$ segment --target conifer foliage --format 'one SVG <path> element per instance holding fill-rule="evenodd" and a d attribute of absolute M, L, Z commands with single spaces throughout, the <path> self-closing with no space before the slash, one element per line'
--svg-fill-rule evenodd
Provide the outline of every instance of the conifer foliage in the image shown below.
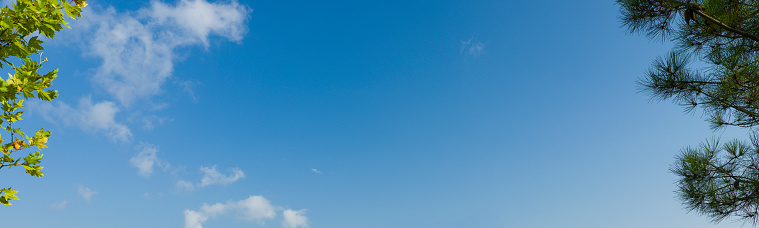
<path fill-rule="evenodd" d="M 24 101 L 33 98 L 50 101 L 57 96 L 57 90 L 48 89 L 57 75 L 57 69 L 40 75 L 38 71 L 47 59 L 34 60 L 33 55 L 41 55 L 43 41 L 39 39 L 40 35 L 49 38 L 53 38 L 54 34 L 64 27 L 68 27 L 64 19 L 68 17 L 75 19 L 81 16 L 82 8 L 88 4 L 83 0 L 17 0 L 13 3 L 0 9 L 0 68 L 13 70 L 13 74 L 9 73 L 6 79 L 0 78 L 0 108 L 2 112 L 0 116 L 0 129 L 7 131 L 0 134 L 0 170 L 21 166 L 27 174 L 36 177 L 43 177 L 41 162 L 42 155 L 39 151 L 24 153 L 23 150 L 29 150 L 33 147 L 40 149 L 46 148 L 50 132 L 41 128 L 32 135 L 25 134 L 22 129 L 14 126 L 21 118 Z M 18 191 L 6 186 L 0 186 L 5 188 L 0 189 L 0 204 L 11 205 L 10 201 L 19 199 L 16 195 Z"/>

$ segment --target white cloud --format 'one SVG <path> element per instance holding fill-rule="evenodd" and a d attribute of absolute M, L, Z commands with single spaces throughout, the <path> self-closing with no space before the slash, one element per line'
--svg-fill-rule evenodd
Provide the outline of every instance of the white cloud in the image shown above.
<path fill-rule="evenodd" d="M 56 210 L 61 211 L 66 209 L 67 205 L 70 202 L 67 200 L 65 200 L 59 203 L 54 203 L 50 205 L 49 204 L 49 208 Z"/>
<path fill-rule="evenodd" d="M 202 224 L 206 222 L 209 219 L 207 215 L 191 210 L 186 210 L 184 211 L 185 217 L 185 228 L 202 228 Z"/>
<path fill-rule="evenodd" d="M 176 183 L 178 188 L 190 191 L 195 189 L 197 187 L 206 187 L 212 185 L 227 185 L 231 183 L 235 182 L 246 177 L 243 171 L 236 167 L 228 169 L 230 175 L 225 175 L 216 170 L 216 166 L 209 167 L 205 167 L 201 166 L 200 170 L 203 174 L 202 180 L 198 183 L 192 183 L 187 181 L 181 180 Z"/>
<path fill-rule="evenodd" d="M 182 180 L 179 180 L 176 184 L 177 188 L 182 189 L 187 191 L 191 191 L 195 189 L 195 184 L 191 182 Z"/>
<path fill-rule="evenodd" d="M 155 115 L 150 115 L 148 116 L 142 116 L 141 119 L 142 124 L 142 128 L 146 130 L 150 130 L 154 129 L 156 125 L 161 125 L 167 122 L 173 121 L 173 118 L 159 117 Z"/>
<path fill-rule="evenodd" d="M 466 41 L 461 41 L 462 46 L 461 47 L 461 52 L 467 55 L 478 56 L 482 53 L 485 47 L 483 43 L 476 40 L 472 37 Z"/>
<path fill-rule="evenodd" d="M 297 210 L 286 209 L 283 213 L 284 220 L 282 222 L 282 226 L 286 228 L 296 228 L 300 227 L 303 228 L 307 228 L 309 227 L 308 223 L 308 219 L 303 214 L 305 213 L 305 209 L 295 211 Z"/>
<path fill-rule="evenodd" d="M 78 193 L 81 198 L 88 202 L 91 202 L 92 196 L 93 196 L 98 193 L 96 192 L 95 192 L 86 187 L 82 186 L 79 186 Z"/>
<path fill-rule="evenodd" d="M 153 1 L 150 6 L 135 12 L 118 13 L 113 7 L 102 10 L 96 7 L 86 7 L 85 16 L 73 24 L 74 29 L 81 33 L 72 35 L 86 53 L 102 60 L 102 64 L 95 72 L 93 80 L 123 105 L 129 107 L 137 100 L 151 97 L 160 93 L 162 85 L 171 77 L 174 62 L 178 59 L 175 52 L 178 47 L 201 45 L 207 47 L 209 37 L 213 35 L 223 37 L 232 41 L 240 41 L 247 31 L 247 19 L 251 10 L 235 1 L 220 3 L 210 3 L 205 0 L 181 0 L 174 5 Z"/>
<path fill-rule="evenodd" d="M 272 219 L 276 216 L 275 209 L 268 200 L 261 196 L 252 196 L 247 199 L 243 200 L 237 202 L 237 207 L 240 208 L 239 212 L 239 216 L 249 221 L 257 221 L 261 224 L 264 219 Z"/>
<path fill-rule="evenodd" d="M 195 94 L 194 89 L 200 83 L 191 81 L 177 81 L 176 84 L 183 88 L 184 91 L 191 97 L 193 101 L 197 102 L 198 100 Z"/>
<path fill-rule="evenodd" d="M 311 171 L 318 174 L 322 174 L 322 172 L 314 168 L 312 168 Z"/>
<path fill-rule="evenodd" d="M 234 182 L 240 179 L 245 177 L 244 172 L 238 168 L 229 168 L 230 175 L 224 175 L 217 171 L 215 166 L 210 168 L 201 166 L 200 170 L 204 173 L 204 175 L 201 181 L 200 186 L 201 187 L 212 185 L 226 185 Z"/>
<path fill-rule="evenodd" d="M 162 85 L 170 78 L 174 67 L 174 62 L 180 59 L 176 53 L 177 48 L 193 46 L 208 46 L 209 39 L 213 36 L 223 37 L 228 40 L 239 42 L 247 32 L 247 20 L 251 11 L 248 7 L 241 5 L 235 0 L 213 3 L 203 0 L 181 0 L 168 4 L 153 0 L 150 6 L 136 11 L 126 12 L 118 12 L 112 7 L 105 8 L 94 6 L 85 8 L 84 17 L 70 23 L 73 29 L 61 32 L 55 41 L 79 46 L 85 54 L 101 60 L 100 66 L 93 70 L 92 80 L 98 88 L 110 94 L 115 102 L 107 101 L 95 102 L 89 97 L 80 99 L 78 107 L 73 107 L 61 102 L 34 102 L 35 106 L 47 121 L 60 122 L 92 131 L 103 132 L 115 141 L 129 141 L 133 134 L 127 126 L 116 120 L 116 115 L 124 108 L 128 109 L 139 100 L 149 98 L 160 93 Z M 149 115 L 142 120 L 144 129 L 150 129 L 168 119 Z M 192 85 L 186 83 L 185 89 L 194 100 Z"/>
<path fill-rule="evenodd" d="M 203 228 L 202 224 L 206 222 L 207 220 L 215 218 L 220 215 L 231 213 L 235 213 L 242 219 L 253 222 L 257 222 L 262 225 L 266 219 L 273 219 L 276 215 L 275 208 L 268 200 L 261 196 L 250 196 L 249 198 L 238 201 L 229 201 L 226 203 L 218 203 L 211 205 L 203 204 L 199 210 L 185 210 L 185 228 Z"/>
<path fill-rule="evenodd" d="M 116 116 L 120 110 L 113 102 L 103 101 L 94 104 L 90 96 L 80 98 L 78 106 L 74 108 L 62 102 L 42 102 L 31 99 L 29 108 L 42 115 L 45 120 L 55 123 L 59 121 L 68 126 L 74 125 L 86 131 L 99 132 L 105 132 L 107 136 L 116 141 L 129 141 L 132 136 L 130 129 L 125 125 L 116 121 Z"/>
<path fill-rule="evenodd" d="M 166 162 L 161 160 L 157 157 L 158 147 L 154 145 L 145 143 L 141 143 L 139 147 L 140 152 L 137 153 L 134 157 L 130 158 L 130 163 L 138 169 L 138 174 L 144 177 L 148 177 L 152 174 L 154 166 L 159 167 L 165 170 L 171 166 Z"/>
<path fill-rule="evenodd" d="M 113 7 L 105 9 L 94 7 L 85 7 L 84 17 L 71 23 L 74 29 L 70 32 L 62 32 L 64 42 L 79 44 L 86 54 L 102 59 L 102 64 L 95 70 L 92 80 L 114 98 L 123 107 L 130 107 L 135 101 L 153 96 L 161 92 L 161 87 L 173 72 L 174 63 L 177 59 L 175 51 L 178 47 L 198 45 L 208 46 L 208 38 L 213 35 L 223 37 L 232 41 L 240 41 L 247 31 L 247 19 L 251 11 L 248 7 L 241 5 L 234 0 L 223 3 L 210 3 L 205 0 L 181 0 L 174 5 L 153 1 L 150 7 L 133 12 L 117 13 Z M 54 122 L 62 122 L 67 125 L 74 125 L 88 131 L 104 132 L 112 139 L 118 141 L 129 141 L 132 136 L 131 130 L 125 125 L 116 121 L 116 116 L 121 110 L 115 102 L 105 101 L 93 103 L 91 96 L 79 99 L 78 107 L 72 107 L 62 102 L 30 102 L 47 121 Z M 143 128 L 149 129 L 170 119 L 153 115 L 143 118 Z M 191 84 L 185 84 L 185 90 L 195 99 Z"/>
<path fill-rule="evenodd" d="M 177 5 L 173 7 L 157 1 L 152 2 L 149 16 L 159 24 L 166 25 L 175 25 L 185 32 L 189 33 L 194 37 L 207 46 L 209 33 L 221 36 L 233 41 L 240 41 L 247 30 L 244 24 L 250 11 L 247 7 L 240 5 L 235 1 L 226 4 L 210 3 L 204 0 L 181 0 Z"/>

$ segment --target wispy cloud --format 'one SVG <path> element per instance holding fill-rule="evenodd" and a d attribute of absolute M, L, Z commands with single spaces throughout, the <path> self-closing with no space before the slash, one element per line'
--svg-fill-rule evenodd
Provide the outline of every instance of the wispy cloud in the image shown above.
<path fill-rule="evenodd" d="M 169 163 L 159 159 L 157 156 L 158 151 L 158 147 L 154 145 L 145 143 L 141 143 L 138 147 L 139 151 L 134 157 L 130 158 L 130 163 L 138 169 L 138 174 L 144 177 L 149 177 L 152 173 L 154 167 L 159 167 L 165 170 L 171 167 L 170 166 Z"/>
<path fill-rule="evenodd" d="M 202 180 L 198 183 L 194 183 L 182 180 L 178 181 L 176 185 L 178 188 L 183 189 L 190 191 L 195 189 L 197 187 L 204 187 L 212 185 L 227 185 L 246 177 L 243 171 L 236 167 L 228 169 L 229 175 L 225 175 L 216 170 L 216 166 L 209 167 L 205 167 L 201 166 L 200 170 L 203 174 Z"/>
<path fill-rule="evenodd" d="M 224 175 L 217 171 L 215 166 L 211 167 L 201 167 L 200 169 L 204 174 L 204 175 L 199 186 L 203 187 L 211 185 L 226 185 L 234 182 L 240 179 L 245 177 L 244 172 L 238 168 L 229 168 L 230 175 Z"/>
<path fill-rule="evenodd" d="M 157 125 L 161 125 L 165 123 L 166 122 L 170 122 L 174 120 L 171 118 L 164 117 L 160 117 L 156 115 L 148 115 L 146 116 L 141 116 L 139 121 L 138 119 L 138 121 L 142 123 L 142 128 L 146 130 L 150 130 L 154 129 Z"/>
<path fill-rule="evenodd" d="M 195 94 L 194 89 L 198 84 L 201 84 L 199 82 L 189 81 L 177 81 L 176 84 L 183 88 L 184 91 L 191 97 L 193 101 L 197 102 L 198 100 Z"/>
<path fill-rule="evenodd" d="M 65 200 L 59 203 L 54 203 L 50 205 L 49 204 L 49 208 L 60 211 L 65 210 L 70 201 L 67 200 Z"/>
<path fill-rule="evenodd" d="M 233 0 L 228 0 L 211 3 L 206 0 L 179 0 L 166 3 L 159 1 L 151 1 L 150 5 L 135 11 L 119 12 L 113 7 L 99 7 L 94 4 L 84 9 L 84 17 L 70 23 L 72 29 L 61 32 L 54 43 L 70 44 L 81 49 L 84 54 L 99 59 L 100 64 L 90 71 L 92 81 L 99 90 L 104 91 L 111 97 L 104 101 L 94 102 L 90 96 L 80 98 L 78 106 L 74 107 L 63 102 L 33 102 L 31 106 L 48 121 L 73 125 L 88 131 L 104 133 L 115 141 L 128 142 L 134 137 L 129 127 L 117 118 L 123 110 L 127 111 L 131 123 L 142 123 L 142 128 L 149 130 L 162 123 L 172 119 L 149 114 L 167 104 L 154 104 L 150 98 L 161 93 L 165 82 L 172 77 L 175 62 L 182 60 L 177 54 L 177 49 L 198 46 L 208 50 L 210 38 L 218 37 L 235 42 L 240 42 L 248 30 L 247 23 L 251 9 Z M 157 158 L 157 147 L 146 146 L 136 155 L 130 159 L 130 163 L 137 168 L 140 175 L 149 176 L 155 167 L 164 167 L 169 165 Z M 197 84 L 188 82 L 180 84 L 194 101 L 196 98 L 192 88 Z M 210 179 L 199 184 L 201 187 L 210 184 L 225 184 L 229 180 L 221 178 L 217 183 Z M 154 107 L 135 106 L 144 103 Z"/>
<path fill-rule="evenodd" d="M 125 142 L 130 140 L 132 136 L 130 129 L 125 125 L 116 121 L 116 116 L 120 111 L 113 102 L 105 101 L 94 103 L 89 96 L 80 99 L 76 108 L 70 106 L 62 102 L 41 102 L 34 100 L 30 101 L 29 109 L 33 110 L 43 116 L 45 120 L 55 123 L 59 121 L 68 126 L 76 126 L 86 131 L 95 132 L 105 132 L 108 137 L 116 141 L 120 141 Z"/>
<path fill-rule="evenodd" d="M 96 192 L 87 187 L 83 186 L 84 185 L 79 185 L 77 189 L 77 194 L 78 198 L 76 198 L 64 200 L 58 203 L 53 203 L 48 206 L 48 208 L 55 210 L 62 211 L 66 209 L 68 205 L 72 202 L 79 201 L 76 199 L 80 198 L 89 203 L 92 201 L 93 196 L 97 194 L 99 192 Z"/>
<path fill-rule="evenodd" d="M 83 186 L 79 186 L 78 191 L 78 195 L 86 201 L 89 202 L 91 202 L 92 197 L 98 193 L 88 188 Z"/>
<path fill-rule="evenodd" d="M 247 31 L 247 19 L 251 10 L 235 1 L 220 3 L 210 3 L 205 0 L 181 0 L 172 5 L 153 1 L 149 7 L 131 12 L 118 12 L 112 7 L 103 9 L 95 6 L 84 8 L 87 16 L 71 23 L 73 30 L 61 32 L 61 38 L 68 44 L 78 44 L 86 54 L 102 60 L 100 66 L 93 70 L 92 81 L 100 88 L 105 90 L 116 102 L 107 101 L 93 102 L 90 97 L 81 98 L 77 108 L 62 102 L 36 102 L 32 105 L 50 122 L 62 122 L 68 125 L 74 125 L 86 130 L 106 132 L 109 137 L 117 141 L 129 141 L 132 136 L 131 130 L 124 124 L 116 120 L 116 115 L 124 108 L 128 108 L 138 100 L 146 99 L 158 94 L 162 91 L 161 87 L 172 74 L 175 62 L 179 59 L 175 53 L 176 48 L 190 46 L 208 46 L 208 41 L 211 36 L 219 36 L 238 43 Z M 143 119 L 145 129 L 150 129 L 167 119 L 150 116 Z M 194 96 L 189 85 L 185 88 L 194 100 Z"/>
<path fill-rule="evenodd" d="M 318 174 L 322 174 L 322 172 L 314 168 L 312 168 L 311 171 Z"/>
<path fill-rule="evenodd" d="M 177 188 L 182 189 L 187 191 L 191 191 L 195 189 L 196 185 L 197 184 L 188 181 L 180 180 L 178 182 L 177 180 L 176 186 Z"/>
<path fill-rule="evenodd" d="M 212 205 L 204 204 L 201 206 L 199 210 L 185 210 L 185 228 L 202 228 L 204 223 L 210 219 L 213 219 L 222 214 L 236 214 L 241 219 L 252 222 L 256 222 L 260 224 L 264 224 L 264 220 L 275 218 L 276 214 L 275 208 L 268 200 L 261 196 L 250 196 L 249 198 L 238 201 L 229 201 L 226 203 L 217 203 Z"/>
<path fill-rule="evenodd" d="M 208 45 L 208 38 L 210 34 L 221 36 L 233 41 L 239 41 L 247 31 L 247 27 L 244 26 L 248 16 L 250 9 L 233 1 L 224 4 L 214 3 L 210 3 L 204 0 L 182 0 L 175 6 L 171 6 L 157 1 L 153 1 L 148 14 L 150 18 L 155 20 L 155 23 L 162 26 L 175 27 L 182 33 L 189 37 L 196 38 L 192 42 L 199 41 L 206 46 Z"/>
<path fill-rule="evenodd" d="M 483 53 L 485 46 L 482 42 L 477 41 L 474 37 L 472 37 L 465 41 L 461 41 L 461 50 L 460 48 L 461 53 L 466 54 L 464 55 L 478 56 Z"/>
<path fill-rule="evenodd" d="M 102 59 L 102 63 L 96 70 L 92 79 L 123 105 L 129 107 L 137 100 L 149 98 L 160 93 L 162 85 L 171 77 L 175 62 L 179 59 L 175 53 L 177 48 L 200 45 L 208 47 L 209 36 L 218 36 L 233 41 L 240 41 L 247 32 L 247 19 L 251 10 L 235 1 L 220 3 L 211 3 L 205 0 L 181 0 L 172 5 L 153 0 L 150 6 L 135 12 L 118 13 L 113 7 L 102 9 L 95 7 L 86 8 L 86 16 L 73 24 L 75 30 L 81 32 L 72 36 L 87 54 Z"/>
<path fill-rule="evenodd" d="M 283 213 L 283 217 L 282 226 L 286 228 L 297 228 L 299 227 L 304 228 L 308 228 L 309 226 L 307 217 L 304 216 L 306 210 L 304 209 L 300 210 L 296 210 L 286 209 Z"/>

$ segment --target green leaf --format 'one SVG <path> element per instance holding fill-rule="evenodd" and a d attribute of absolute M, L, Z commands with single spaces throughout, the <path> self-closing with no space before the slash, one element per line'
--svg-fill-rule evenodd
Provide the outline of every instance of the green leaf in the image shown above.
<path fill-rule="evenodd" d="M 5 189 L 0 189 L 0 192 L 4 192 L 5 193 L 1 196 L 0 197 L 0 204 L 6 205 L 10 205 L 12 204 L 8 201 L 11 200 L 19 200 L 19 198 L 14 195 L 20 191 L 12 190 L 11 188 L 7 188 Z"/>
<path fill-rule="evenodd" d="M 44 174 L 40 171 L 45 167 L 39 166 L 35 166 L 23 165 L 24 164 L 20 165 L 26 169 L 26 171 L 25 172 L 31 176 L 40 177 L 40 178 L 44 176 Z"/>
<path fill-rule="evenodd" d="M 34 152 L 36 153 L 30 154 L 24 158 L 25 163 L 28 165 L 34 165 L 40 163 L 41 160 L 43 156 L 39 151 Z"/>

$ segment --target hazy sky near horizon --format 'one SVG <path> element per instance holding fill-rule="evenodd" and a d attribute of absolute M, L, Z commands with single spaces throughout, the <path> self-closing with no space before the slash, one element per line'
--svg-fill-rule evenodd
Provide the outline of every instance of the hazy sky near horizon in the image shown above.
<path fill-rule="evenodd" d="M 2 170 L 2 186 L 21 190 L 12 206 L 0 207 L 3 227 L 179 227 L 190 228 L 239 227 L 331 228 L 440 227 L 581 227 L 585 228 L 692 227 L 741 227 L 741 222 L 725 221 L 716 225 L 707 218 L 686 211 L 675 198 L 674 176 L 667 170 L 680 149 L 710 137 L 747 138 L 740 130 L 711 131 L 699 112 L 686 114 L 672 102 L 653 102 L 634 84 L 656 57 L 669 51 L 669 43 L 654 42 L 620 28 L 618 7 L 611 1 L 218 1 L 201 0 L 109 1 L 89 0 L 82 17 L 45 44 L 45 70 L 61 69 L 54 85 L 61 95 L 52 102 L 30 102 L 21 124 L 27 132 L 43 127 L 53 132 L 42 163 L 46 176 L 38 179 L 24 174 L 21 168 Z"/>

